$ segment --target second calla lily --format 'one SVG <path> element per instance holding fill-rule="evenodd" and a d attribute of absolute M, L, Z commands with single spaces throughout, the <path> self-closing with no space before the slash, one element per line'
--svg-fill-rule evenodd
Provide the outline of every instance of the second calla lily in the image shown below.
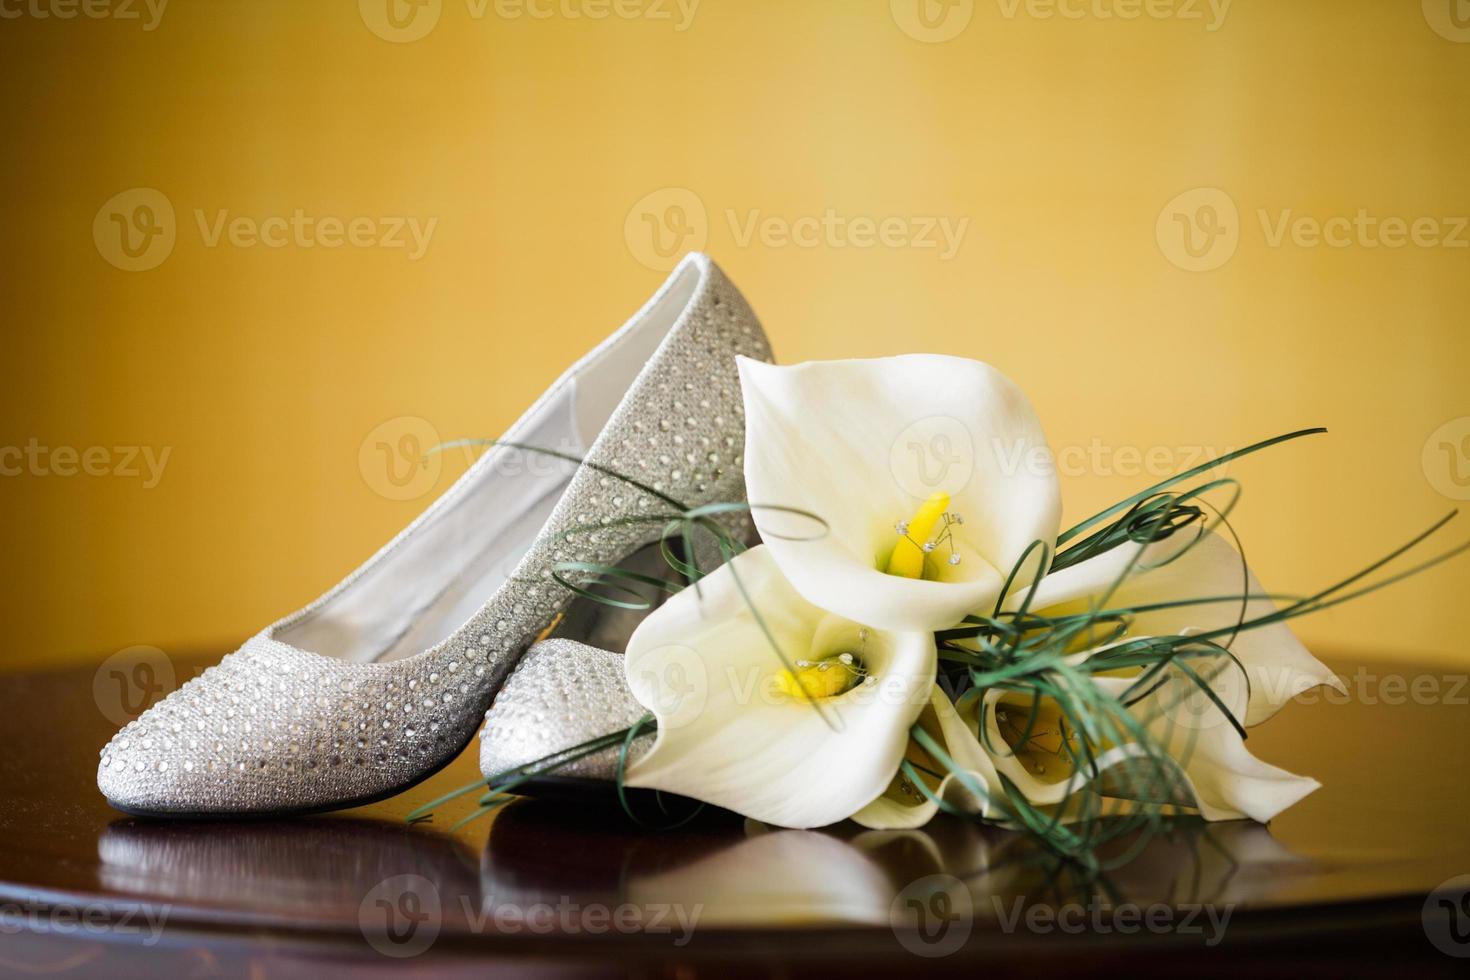
<path fill-rule="evenodd" d="M 1033 541 L 1053 542 L 1057 536 L 1060 508 L 1058 485 L 1040 423 L 1022 392 L 994 368 L 977 361 L 938 355 L 912 355 L 881 359 L 814 362 L 785 368 L 740 359 L 747 424 L 746 478 L 755 520 L 774 560 L 795 589 L 812 604 L 880 629 L 931 631 L 948 627 L 994 602 L 1012 570 Z M 814 514 L 825 526 L 819 534 L 781 507 Z"/>
<path fill-rule="evenodd" d="M 936 646 L 932 633 L 893 632 L 865 627 L 812 605 L 790 587 L 764 546 L 741 554 L 693 587 L 680 591 L 644 620 L 629 641 L 625 662 L 626 679 L 633 696 L 657 717 L 655 746 L 628 768 L 627 785 L 673 792 L 725 807 L 765 822 L 796 829 L 822 826 L 847 818 L 885 791 L 903 759 L 912 725 L 928 703 L 936 668 Z M 794 668 L 785 669 L 772 647 L 773 639 Z"/>

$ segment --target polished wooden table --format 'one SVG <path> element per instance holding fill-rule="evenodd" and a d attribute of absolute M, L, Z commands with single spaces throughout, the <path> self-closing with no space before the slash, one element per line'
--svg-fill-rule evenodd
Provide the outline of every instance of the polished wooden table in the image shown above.
<path fill-rule="evenodd" d="M 112 811 L 94 788 L 98 751 L 114 731 L 117 708 L 95 666 L 0 675 L 0 976 L 317 977 L 351 969 L 352 975 L 623 975 L 646 976 L 965 973 L 1003 969 L 1092 974 L 1124 971 L 1298 975 L 1304 970 L 1465 975 L 1470 958 L 1470 779 L 1470 689 L 1463 674 L 1445 670 L 1338 661 L 1350 698 L 1317 695 L 1250 733 L 1257 755 L 1322 781 L 1323 788 L 1270 825 L 1185 822 L 1100 879 L 1054 874 L 1020 839 L 943 817 L 921 832 L 875 833 L 844 825 L 825 832 L 779 831 L 714 811 L 675 833 L 640 831 L 617 810 L 547 799 L 522 800 L 455 832 L 448 827 L 473 804 L 457 801 L 429 824 L 405 824 L 410 809 L 477 776 L 474 745 L 449 768 L 400 797 L 342 814 L 277 821 L 150 821 Z M 179 681 L 213 660 L 175 658 L 168 667 Z"/>

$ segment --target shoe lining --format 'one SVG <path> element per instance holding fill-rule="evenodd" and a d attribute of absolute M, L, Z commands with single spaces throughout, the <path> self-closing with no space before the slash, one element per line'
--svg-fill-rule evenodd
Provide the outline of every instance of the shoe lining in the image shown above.
<path fill-rule="evenodd" d="M 508 580 L 562 498 L 578 467 L 572 463 L 508 446 L 494 446 L 414 526 L 365 565 L 359 573 L 304 616 L 276 631 L 275 639 L 303 650 L 362 663 L 390 661 L 413 655 L 440 643 L 466 623 Z M 610 339 L 573 367 L 505 436 L 506 440 L 583 457 L 616 410 L 637 376 L 671 330 L 699 287 L 703 272 L 697 265 L 685 264 L 662 292 Z"/>

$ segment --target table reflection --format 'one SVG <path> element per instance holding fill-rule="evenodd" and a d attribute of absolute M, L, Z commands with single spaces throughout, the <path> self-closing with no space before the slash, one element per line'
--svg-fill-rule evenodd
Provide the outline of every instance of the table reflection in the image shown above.
<path fill-rule="evenodd" d="M 920 831 L 867 831 L 850 824 L 820 831 L 783 830 L 735 819 L 701 829 L 652 834 L 629 827 L 619 815 L 609 814 L 596 821 L 546 802 L 528 801 L 508 808 L 495 825 L 481 859 L 481 908 L 565 901 L 567 896 L 606 903 L 702 905 L 702 921 L 708 926 L 885 925 L 900 895 L 917 882 L 939 875 L 957 879 L 968 892 L 976 919 L 997 919 L 1019 899 L 1024 903 L 1243 904 L 1268 901 L 1285 876 L 1311 873 L 1314 866 L 1276 842 L 1266 827 L 1246 821 L 1212 824 L 1193 819 L 1175 821 L 1160 835 L 1122 837 L 1098 853 L 1104 869 L 1085 874 L 1016 834 L 942 817 Z"/>
<path fill-rule="evenodd" d="M 398 823 L 362 819 L 302 818 L 259 821 L 166 821 L 135 819 L 116 821 L 106 827 L 98 840 L 99 876 L 105 888 L 141 898 L 219 909 L 271 920 L 303 918 L 337 920 L 356 909 L 368 893 L 386 879 L 399 875 L 419 875 L 433 882 L 451 909 L 461 899 L 477 901 L 478 887 L 474 854 L 455 838 Z"/>
<path fill-rule="evenodd" d="M 932 876 L 949 876 L 969 892 L 976 920 L 995 920 L 1022 903 L 1262 904 L 1292 876 L 1313 874 L 1314 865 L 1283 848 L 1261 824 L 1181 821 L 1153 838 L 1121 838 L 1100 854 L 1105 870 L 1086 876 L 1014 834 L 942 816 L 920 831 L 868 831 L 849 824 L 822 831 L 783 830 L 713 811 L 677 830 L 658 832 L 635 826 L 620 812 L 525 799 L 509 805 L 496 817 L 478 861 L 465 840 L 429 827 L 363 819 L 318 818 L 256 822 L 165 822 L 123 819 L 107 826 L 98 842 L 101 882 L 107 889 L 141 898 L 251 913 L 262 920 L 352 917 L 368 895 L 394 876 L 415 875 L 433 883 L 448 928 L 482 928 L 496 913 L 541 905 L 699 907 L 702 927 L 884 926 L 905 889 Z"/>

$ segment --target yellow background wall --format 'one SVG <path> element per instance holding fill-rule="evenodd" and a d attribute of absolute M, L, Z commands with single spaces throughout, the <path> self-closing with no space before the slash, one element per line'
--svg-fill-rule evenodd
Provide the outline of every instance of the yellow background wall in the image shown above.
<path fill-rule="evenodd" d="M 0 308 L 5 330 L 0 447 L 88 450 L 95 475 L 68 475 L 67 453 L 0 479 L 0 602 L 6 662 L 97 656 L 133 644 L 221 651 L 327 588 L 426 505 L 465 465 L 458 456 L 396 488 L 376 455 L 377 441 L 498 434 L 567 363 L 614 328 L 662 279 L 648 220 L 671 248 L 705 244 L 754 301 L 784 361 L 942 350 L 995 362 L 1030 392 L 1064 461 L 1100 460 L 1104 475 L 1063 474 L 1069 517 L 1079 517 L 1154 479 L 1129 448 L 1175 462 L 1313 423 L 1333 431 L 1231 468 L 1248 486 L 1236 523 L 1268 588 L 1299 592 L 1357 568 L 1453 508 L 1470 471 L 1470 229 L 1470 3 L 1454 0 L 1193 0 L 925 1 L 926 23 L 910 0 L 705 0 L 682 10 L 671 0 L 393 0 L 400 28 L 386 18 L 389 0 L 172 0 L 157 18 L 141 1 L 0 0 L 0 70 L 6 150 L 0 157 Z M 1470 660 L 1464 629 L 1470 559 L 1299 627 L 1320 650 Z M 279 249 L 209 236 L 221 213 L 257 221 L 296 212 L 320 218 L 435 221 L 426 250 L 291 239 Z M 1358 214 L 1420 222 L 1417 240 L 1389 248 L 1378 230 L 1335 226 L 1338 245 L 1312 244 L 1309 224 Z M 168 255 L 125 256 L 111 213 L 130 219 L 157 196 L 151 226 L 174 232 Z M 127 446 L 170 452 L 158 483 L 127 475 Z M 954 255 L 929 245 L 925 218 L 965 228 Z M 780 231 L 831 213 L 834 227 L 793 244 Z M 891 219 L 889 240 L 865 247 L 857 219 Z M 1467 518 L 1444 541 L 1470 537 Z"/>

